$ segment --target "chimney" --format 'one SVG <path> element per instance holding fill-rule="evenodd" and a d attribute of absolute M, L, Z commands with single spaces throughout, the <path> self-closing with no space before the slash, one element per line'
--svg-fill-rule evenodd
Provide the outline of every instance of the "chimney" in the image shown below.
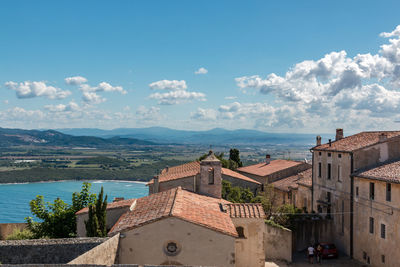
<path fill-rule="evenodd" d="M 381 133 L 379 136 L 379 142 L 383 142 L 387 140 L 387 134 L 385 133 Z"/>
<path fill-rule="evenodd" d="M 271 157 L 268 153 L 266 156 L 266 160 L 265 161 L 266 165 L 270 164 L 271 160 Z"/>
<path fill-rule="evenodd" d="M 329 141 L 329 147 L 331 147 L 332 142 L 330 138 Z"/>
<path fill-rule="evenodd" d="M 319 146 L 321 145 L 321 136 L 318 135 L 316 138 L 316 145 Z"/>
<path fill-rule="evenodd" d="M 124 197 L 114 197 L 113 202 L 116 202 L 124 200 Z"/>
<path fill-rule="evenodd" d="M 157 175 L 158 176 L 154 176 L 153 179 L 153 193 L 158 193 L 159 191 L 159 176 Z"/>
<path fill-rule="evenodd" d="M 170 171 L 169 170 L 169 168 L 168 164 L 165 168 L 166 172 Z"/>
<path fill-rule="evenodd" d="M 336 130 L 336 134 L 335 141 L 337 141 L 344 138 L 343 131 L 343 129 L 341 128 L 337 128 Z"/>

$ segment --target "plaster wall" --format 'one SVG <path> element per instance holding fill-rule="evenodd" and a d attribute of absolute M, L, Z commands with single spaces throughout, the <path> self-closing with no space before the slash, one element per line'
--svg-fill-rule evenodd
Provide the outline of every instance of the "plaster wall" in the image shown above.
<path fill-rule="evenodd" d="M 159 188 L 158 192 L 166 191 L 167 190 L 181 186 L 184 189 L 188 190 L 192 192 L 196 192 L 195 184 L 196 182 L 196 176 L 191 176 L 189 177 L 181 178 L 179 179 L 161 182 L 159 184 Z"/>
<path fill-rule="evenodd" d="M 121 264 L 126 264 L 135 263 L 141 265 L 147 264 L 162 265 L 174 264 L 179 265 L 191 265 L 212 266 L 231 267 L 235 266 L 235 237 L 223 234 L 201 226 L 172 217 L 168 217 L 143 226 L 121 233 L 118 261 Z M 178 245 L 179 253 L 175 256 L 166 255 L 165 248 L 169 242 L 174 242 Z"/>
<path fill-rule="evenodd" d="M 288 262 L 292 262 L 292 231 L 288 229 L 272 226 L 268 224 L 264 224 L 265 229 L 264 234 L 264 239 L 265 259 L 272 260 L 283 260 Z"/>
<path fill-rule="evenodd" d="M 235 243 L 235 267 L 246 267 L 250 266 L 259 267 L 263 267 L 265 264 L 264 234 L 265 228 L 264 219 L 254 218 L 232 218 L 235 227 L 243 227 L 244 233 L 244 238 L 237 238 Z"/>
<path fill-rule="evenodd" d="M 67 264 L 90 264 L 107 265 L 109 266 L 115 263 L 119 241 L 119 233 L 113 237 L 109 239 L 97 246 L 76 258 Z"/>
<path fill-rule="evenodd" d="M 1 223 L 0 226 L 0 240 L 4 240 L 5 239 L 11 234 L 12 234 L 15 229 L 22 230 L 26 228 L 28 224 L 24 223 Z"/>
<path fill-rule="evenodd" d="M 306 208 L 307 212 L 311 212 L 312 210 L 312 192 L 311 188 L 303 185 L 301 185 L 299 183 L 298 187 L 295 197 L 295 206 L 298 208 L 302 208 L 300 209 Z"/>
<path fill-rule="evenodd" d="M 398 247 L 400 243 L 400 224 L 399 226 L 400 216 L 399 206 L 400 200 L 400 184 L 391 184 L 391 201 L 386 201 L 386 182 L 356 177 L 354 182 L 359 194 L 355 196 L 354 235 L 354 258 L 364 263 L 368 263 L 368 258 L 371 266 L 398 266 L 400 259 L 400 255 L 398 252 Z M 369 200 L 369 190 L 370 182 L 374 182 L 375 192 L 374 200 Z M 385 238 L 381 238 L 381 224 L 385 224 Z M 373 233 L 370 233 L 370 218 L 374 218 Z M 384 257 L 385 262 L 382 262 L 382 254 Z"/>
<path fill-rule="evenodd" d="M 350 254 L 350 221 L 351 181 L 350 177 L 351 173 L 351 157 L 350 153 L 342 152 L 314 151 L 313 172 L 313 190 L 314 198 L 313 209 L 332 221 L 332 230 L 333 240 L 340 251 L 341 251 L 348 255 Z M 328 180 L 328 164 L 331 164 L 331 178 Z M 319 163 L 321 163 L 321 177 L 319 177 Z M 328 198 L 330 192 L 330 202 Z"/>
<path fill-rule="evenodd" d="M 109 231 L 122 215 L 123 214 L 129 210 L 129 207 L 121 207 L 123 208 L 108 209 L 106 213 L 106 223 L 107 231 Z M 76 216 L 77 226 L 77 236 L 80 237 L 86 237 L 86 228 L 85 223 L 88 219 L 88 213 L 81 213 L 83 214 L 79 214 Z"/>

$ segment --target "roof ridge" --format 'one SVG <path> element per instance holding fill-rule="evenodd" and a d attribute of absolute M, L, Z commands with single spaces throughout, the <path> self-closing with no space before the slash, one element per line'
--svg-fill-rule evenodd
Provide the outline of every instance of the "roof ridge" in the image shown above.
<path fill-rule="evenodd" d="M 175 191 L 174 197 L 172 201 L 172 203 L 168 216 L 174 216 L 173 213 L 173 208 L 174 210 L 177 194 L 179 189 L 181 189 L 180 185 L 179 187 L 176 188 Z"/>

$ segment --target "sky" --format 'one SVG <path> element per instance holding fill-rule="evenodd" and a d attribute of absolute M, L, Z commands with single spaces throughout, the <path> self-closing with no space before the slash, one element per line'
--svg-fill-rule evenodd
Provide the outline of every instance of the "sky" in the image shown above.
<path fill-rule="evenodd" d="M 368 130 L 400 130 L 400 1 L 321 1 L 317 0 L 269 1 L 197 1 L 193 0 L 171 1 L 29 1 L 0 1 L 0 127 L 29 129 L 92 128 L 110 129 L 161 126 L 186 130 L 206 130 L 218 127 L 229 129 L 255 129 L 268 132 L 331 133 L 337 128 L 344 128 L 345 134 Z"/>

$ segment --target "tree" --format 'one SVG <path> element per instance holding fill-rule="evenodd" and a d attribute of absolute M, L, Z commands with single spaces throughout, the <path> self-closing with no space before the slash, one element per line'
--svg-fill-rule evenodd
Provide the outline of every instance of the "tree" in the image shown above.
<path fill-rule="evenodd" d="M 95 199 L 95 194 L 91 194 L 90 191 L 91 183 L 84 182 L 80 193 L 76 192 L 72 194 L 72 205 L 69 205 L 59 198 L 55 199 L 53 203 L 49 202 L 44 203 L 44 196 L 39 195 L 34 199 L 30 201 L 30 207 L 31 213 L 41 220 L 41 222 L 34 222 L 32 217 L 25 218 L 28 225 L 28 229 L 32 232 L 35 238 L 42 238 L 46 237 L 51 238 L 63 238 L 76 236 L 76 218 L 75 213 L 82 208 L 92 203 Z"/>
<path fill-rule="evenodd" d="M 223 180 L 222 183 L 222 198 L 234 203 L 248 203 L 257 202 L 257 201 L 254 197 L 254 195 L 249 188 L 242 188 L 237 186 L 233 187 L 231 183 L 227 181 Z"/>
<path fill-rule="evenodd" d="M 236 165 L 237 167 L 235 169 L 239 167 L 242 167 L 243 165 L 242 161 L 240 159 L 239 153 L 240 155 L 240 153 L 238 149 L 234 148 L 232 149 L 230 149 L 229 160 L 237 164 L 233 164 L 231 165 Z"/>
<path fill-rule="evenodd" d="M 103 187 L 101 187 L 101 190 L 99 194 L 95 204 L 93 205 L 94 204 L 89 205 L 89 212 L 88 217 L 89 215 L 88 221 L 85 221 L 86 230 L 88 238 L 89 237 L 103 237 L 107 236 L 106 218 L 107 198 L 107 194 L 104 199 L 103 201 L 104 190 L 103 192 Z"/>

